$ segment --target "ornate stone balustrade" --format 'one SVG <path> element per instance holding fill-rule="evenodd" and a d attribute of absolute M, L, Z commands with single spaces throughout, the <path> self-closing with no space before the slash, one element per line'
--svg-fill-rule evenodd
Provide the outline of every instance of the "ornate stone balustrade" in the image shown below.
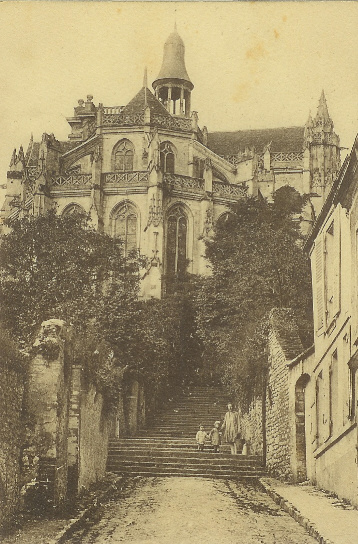
<path fill-rule="evenodd" d="M 112 108 L 103 108 L 103 126 L 133 126 L 144 125 L 144 112 L 140 113 L 126 114 L 122 112 L 120 107 Z M 192 131 L 192 124 L 191 119 L 177 117 L 173 117 L 157 114 L 153 114 L 150 119 L 150 124 L 173 130 L 177 130 Z"/>
<path fill-rule="evenodd" d="M 177 174 L 173 174 L 166 173 L 164 176 L 164 182 L 169 189 L 182 191 L 187 192 L 200 193 L 204 193 L 205 189 L 204 179 L 191 177 Z"/>
<path fill-rule="evenodd" d="M 113 115 L 114 114 L 119 114 L 123 112 L 124 106 L 114 106 L 112 107 L 103 107 L 103 114 L 109 114 Z"/>
<path fill-rule="evenodd" d="M 51 183 L 52 187 L 75 187 L 90 186 L 92 179 L 92 173 L 79 173 L 77 174 L 62 176 L 56 178 L 52 178 Z"/>
<path fill-rule="evenodd" d="M 225 198 L 229 198 L 240 199 L 246 196 L 247 188 L 244 184 L 239 185 L 229 184 L 224 183 L 215 181 L 213 184 L 213 192 L 215 196 L 219 196 Z"/>
<path fill-rule="evenodd" d="M 163 115 L 155 114 L 151 116 L 151 124 L 174 130 L 179 130 L 192 131 L 192 124 L 191 119 L 176 117 L 171 117 Z"/>
<path fill-rule="evenodd" d="M 287 153 L 279 152 L 272 152 L 270 158 L 271 158 L 271 162 L 293 162 L 302 161 L 303 159 L 303 152 L 291 152 Z"/>
<path fill-rule="evenodd" d="M 135 126 L 144 124 L 144 113 L 127 114 L 119 113 L 114 114 L 110 113 L 103 113 L 103 126 Z"/>
<path fill-rule="evenodd" d="M 149 175 L 147 171 L 134 171 L 132 172 L 112 172 L 103 174 L 104 179 L 104 183 L 109 184 L 126 187 L 127 186 L 148 186 Z"/>

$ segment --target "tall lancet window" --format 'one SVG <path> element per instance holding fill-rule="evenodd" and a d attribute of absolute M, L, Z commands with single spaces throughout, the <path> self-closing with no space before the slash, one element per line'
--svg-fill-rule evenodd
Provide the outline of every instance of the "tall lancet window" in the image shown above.
<path fill-rule="evenodd" d="M 170 276 L 174 275 L 179 276 L 185 273 L 187 266 L 187 242 L 188 224 L 187 217 L 180 206 L 176 206 L 171 210 L 167 220 L 167 239 L 166 262 L 166 273 Z"/>
<path fill-rule="evenodd" d="M 114 149 L 113 156 L 114 167 L 114 171 L 119 172 L 126 172 L 133 171 L 134 148 L 132 143 L 128 140 L 124 139 L 117 144 Z"/>
<path fill-rule="evenodd" d="M 112 214 L 112 237 L 119 237 L 123 242 L 123 249 L 126 256 L 133 250 L 136 250 L 138 246 L 137 241 L 137 222 L 138 224 L 137 215 L 134 206 L 125 202 L 122 206 L 118 206 Z"/>
<path fill-rule="evenodd" d="M 165 173 L 174 173 L 175 160 L 173 148 L 170 142 L 163 142 L 160 147 L 160 158 L 162 171 Z"/>

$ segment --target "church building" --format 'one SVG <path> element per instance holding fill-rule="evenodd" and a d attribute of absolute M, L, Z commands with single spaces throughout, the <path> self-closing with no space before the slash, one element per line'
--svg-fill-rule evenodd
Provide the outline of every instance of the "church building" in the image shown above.
<path fill-rule="evenodd" d="M 302 221 L 308 220 L 307 231 L 321 207 L 340 168 L 340 144 L 322 91 L 316 116 L 309 118 L 305 126 L 229 132 L 209 132 L 205 126 L 200 129 L 197 112 L 191 110 L 191 96 L 194 86 L 186 70 L 184 43 L 175 28 L 165 42 L 162 66 L 150 90 L 145 73 L 143 87 L 126 106 L 95 105 L 90 94 L 85 100 L 79 100 L 72 116 L 67 118 L 71 131 L 66 142 L 58 141 L 53 134 L 43 134 L 41 142 L 31 140 L 25 153 L 22 147 L 13 153 L 7 175 L 7 192 L 1 214 L 2 220 L 15 218 L 27 214 L 38 215 L 53 207 L 62 215 L 83 212 L 89 216 L 96 228 L 108 234 L 123 238 L 125 253 L 135 248 L 148 258 L 148 265 L 142 276 L 142 294 L 143 298 L 160 297 L 167 288 L 170 280 L 187 272 L 206 275 L 208 268 L 204 257 L 205 239 L 211 236 L 216 222 L 225 219 L 231 204 L 248 195 L 260 195 L 269 199 L 274 191 L 286 185 L 292 186 L 302 194 L 310 194 L 310 203 Z"/>

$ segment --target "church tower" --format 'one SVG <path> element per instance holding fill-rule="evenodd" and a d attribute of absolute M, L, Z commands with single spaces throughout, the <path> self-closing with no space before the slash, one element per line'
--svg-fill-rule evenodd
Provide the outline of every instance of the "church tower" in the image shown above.
<path fill-rule="evenodd" d="M 156 97 L 165 107 L 170 114 L 186 117 L 190 117 L 191 107 L 191 92 L 194 86 L 190 79 L 185 66 L 185 48 L 183 40 L 179 35 L 175 26 L 174 30 L 169 36 L 164 45 L 164 51 L 162 65 L 158 76 L 152 84 Z"/>
<path fill-rule="evenodd" d="M 340 159 L 340 142 L 339 137 L 334 131 L 334 124 L 329 114 L 324 91 L 322 91 L 317 111 L 315 118 L 309 117 L 305 127 L 305 144 L 310 152 L 310 161 L 311 191 L 312 194 L 322 198 L 322 204 L 329 192 L 333 182 L 337 176 L 341 166 Z"/>

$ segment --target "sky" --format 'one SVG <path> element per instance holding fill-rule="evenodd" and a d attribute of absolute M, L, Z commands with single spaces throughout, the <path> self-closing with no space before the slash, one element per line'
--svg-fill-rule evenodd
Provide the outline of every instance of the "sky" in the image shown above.
<path fill-rule="evenodd" d="M 0 91 L 1 101 L 0 134 L 0 185 L 6 182 L 6 174 L 13 149 L 23 145 L 26 151 L 31 132 L 38 141 L 43 132 L 54 133 L 58 140 L 65 140 L 71 129 L 65 119 L 71 116 L 78 100 L 92 93 L 96 106 L 100 101 L 106 106 L 125 105 L 142 87 L 144 67 L 148 67 L 148 82 L 152 82 L 160 71 L 164 41 L 173 29 L 175 21 L 186 46 L 186 67 L 194 86 L 192 94 L 192 108 L 198 111 L 200 127 L 206 125 L 209 131 L 304 125 L 310 110 L 315 114 L 321 90 L 325 90 L 329 110 L 343 147 L 351 147 L 358 128 L 358 2 L 88 2 L 13 2 L 0 2 Z"/>

